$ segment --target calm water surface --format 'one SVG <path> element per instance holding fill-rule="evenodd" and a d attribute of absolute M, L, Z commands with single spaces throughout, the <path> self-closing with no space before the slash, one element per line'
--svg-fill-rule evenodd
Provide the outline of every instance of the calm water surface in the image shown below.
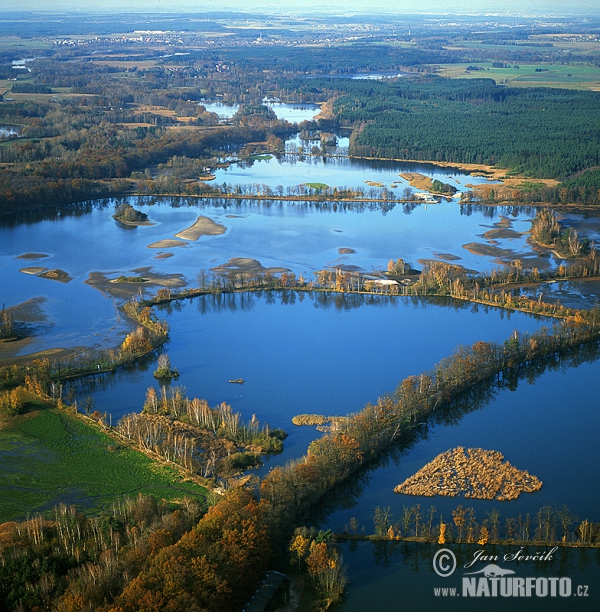
<path fill-rule="evenodd" d="M 511 547 L 488 546 L 484 547 L 463 546 L 459 548 L 451 545 L 450 549 L 457 555 L 458 569 L 450 578 L 440 578 L 432 569 L 432 559 L 439 546 L 413 543 L 380 543 L 360 542 L 343 544 L 342 551 L 347 562 L 350 582 L 346 599 L 338 609 L 344 612 L 361 612 L 368 610 L 387 612 L 399 612 L 406 609 L 429 611 L 440 610 L 463 611 L 491 610 L 501 612 L 508 610 L 526 611 L 597 610 L 600 599 L 598 591 L 598 579 L 600 575 L 600 554 L 598 550 L 575 549 L 559 550 L 552 561 L 542 563 L 520 562 L 502 563 L 505 554 L 514 554 L 518 549 Z M 487 564 L 482 562 L 466 569 L 461 566 L 473 560 L 473 552 L 478 549 L 484 549 L 487 555 L 497 555 L 500 559 L 498 563 L 503 569 L 511 569 L 516 577 L 571 577 L 573 592 L 580 585 L 588 585 L 589 597 L 552 598 L 548 596 L 523 598 L 482 597 L 478 598 L 448 597 L 442 598 L 434 596 L 434 588 L 445 587 L 456 588 L 461 593 L 462 578 L 468 571 L 480 571 Z M 532 547 L 525 550 L 532 555 L 541 549 Z"/>
<path fill-rule="evenodd" d="M 554 507 L 566 504 L 581 519 L 598 520 L 600 496 L 597 487 L 597 467 L 600 463 L 600 449 L 597 444 L 597 432 L 600 427 L 598 365 L 598 360 L 568 368 L 568 362 L 558 363 L 556 370 L 537 375 L 531 374 L 512 388 L 495 390 L 481 402 L 472 401 L 460 411 L 454 411 L 455 419 L 422 428 L 421 434 L 407 452 L 393 454 L 356 479 L 355 488 L 357 493 L 338 492 L 344 506 L 336 505 L 334 495 L 330 509 L 325 505 L 324 524 L 335 531 L 342 531 L 351 517 L 356 517 L 369 533 L 373 532 L 373 513 L 376 506 L 390 506 L 395 521 L 400 521 L 404 506 L 420 505 L 424 515 L 432 505 L 449 520 L 453 509 L 459 504 L 474 508 L 476 515 L 481 522 L 494 507 L 500 512 L 503 525 L 505 518 L 530 513 L 532 518 L 543 505 Z M 415 473 L 439 454 L 457 446 L 481 448 L 500 451 L 511 464 L 520 469 L 525 469 L 539 478 L 544 484 L 538 492 L 520 495 L 519 499 L 505 502 L 436 497 L 412 496 L 394 493 L 393 488 Z"/>
<path fill-rule="evenodd" d="M 132 204 L 147 213 L 154 225 L 129 229 L 112 219 L 114 200 L 0 219 L 0 303 L 10 306 L 31 300 L 28 324 L 33 335 L 23 354 L 46 348 L 85 345 L 115 346 L 131 325 L 119 316 L 118 301 L 86 283 L 91 272 L 101 272 L 112 278 L 124 274 L 151 272 L 179 277 L 192 286 L 199 270 L 221 265 L 233 257 L 255 258 L 265 266 L 282 266 L 311 279 L 315 270 L 336 265 L 366 271 L 385 268 L 388 259 L 401 257 L 419 267 L 421 260 L 442 258 L 481 272 L 498 265 L 496 252 L 478 256 L 464 246 L 474 242 L 503 249 L 505 258 L 518 258 L 541 265 L 557 265 L 551 258 L 541 259 L 525 242 L 534 211 L 462 207 L 454 201 L 431 206 L 354 207 L 293 202 L 222 205 L 174 199 L 131 199 Z M 159 314 L 171 324 L 170 342 L 165 347 L 190 396 L 205 397 L 212 404 L 226 400 L 248 419 L 251 415 L 290 432 L 283 455 L 271 458 L 262 470 L 302 455 L 318 431 L 291 425 L 292 415 L 307 412 L 341 414 L 356 411 L 394 387 L 403 377 L 429 369 L 461 343 L 506 339 L 513 330 L 532 331 L 544 323 L 537 318 L 450 301 L 436 304 L 412 299 L 361 298 L 268 293 L 203 298 L 171 305 Z M 452 424 L 430 423 L 410 446 L 371 466 L 326 501 L 314 521 L 339 532 L 352 516 L 371 532 L 374 507 L 389 505 L 397 518 L 403 507 L 419 503 L 425 512 L 433 500 L 395 495 L 392 488 L 441 452 L 458 445 L 500 450 L 511 463 L 538 476 L 545 483 L 539 492 L 499 506 L 503 516 L 535 511 L 544 504 L 567 504 L 578 517 L 598 521 L 597 466 L 600 460 L 597 437 L 600 424 L 598 362 L 584 362 L 577 368 L 562 366 L 491 394 L 489 398 L 458 413 Z M 465 184 L 483 180 L 430 166 L 311 157 L 300 160 L 287 156 L 217 170 L 217 182 L 292 187 L 311 181 L 337 186 L 365 186 L 365 179 L 406 187 L 398 173 L 415 170 L 463 188 Z M 418 608 L 420 594 L 438 584 L 418 551 L 391 554 L 389 562 L 370 544 L 362 544 L 349 552 L 351 588 L 343 610 L 394 609 L 402 594 Z M 92 396 L 98 408 L 116 417 L 141 408 L 147 387 L 157 384 L 151 373 L 157 364 L 155 355 L 134 368 L 76 386 L 79 397 Z M 176 233 L 192 225 L 199 215 L 207 216 L 227 228 L 221 236 L 205 236 L 176 248 L 149 248 L 156 241 L 175 238 Z M 68 284 L 49 280 L 20 271 L 33 266 L 64 269 L 72 279 Z M 599 236 L 597 218 L 570 217 L 581 236 Z M 277 115 L 292 121 L 319 109 L 276 108 Z M 510 237 L 490 238 L 486 233 L 509 221 L 514 232 Z M 598 291 L 588 285 L 585 290 L 567 288 L 589 304 Z M 496 504 L 472 500 L 479 519 Z M 434 505 L 447 516 L 456 503 L 434 499 Z M 598 577 L 597 564 L 576 571 Z M 48 256 L 33 260 L 18 257 L 34 251 Z M 232 378 L 245 378 L 245 385 L 229 385 Z"/>
<path fill-rule="evenodd" d="M 417 299 L 397 298 L 354 299 L 342 295 L 325 299 L 322 294 L 266 293 L 206 297 L 184 302 L 160 313 L 170 324 L 170 342 L 166 349 L 174 365 L 182 375 L 176 383 L 185 386 L 189 395 L 206 398 L 212 405 L 225 400 L 248 418 L 255 413 L 260 420 L 289 431 L 284 456 L 272 459 L 278 463 L 303 454 L 309 441 L 319 434 L 313 428 L 293 426 L 292 416 L 305 412 L 342 415 L 360 410 L 366 403 L 395 388 L 397 383 L 406 376 L 431 369 L 435 363 L 452 352 L 458 344 L 474 342 L 481 338 L 502 341 L 514 330 L 533 331 L 543 324 L 542 320 L 520 313 L 510 315 L 498 309 L 479 309 L 475 315 L 471 306 L 448 299 L 439 305 Z M 96 386 L 81 390 L 81 396 L 92 395 L 98 409 L 112 413 L 114 418 L 141 409 L 147 387 L 157 385 L 151 373 L 156 366 L 154 360 L 145 371 L 120 372 L 106 377 Z M 244 385 L 229 384 L 228 379 L 245 379 Z"/>
<path fill-rule="evenodd" d="M 16 126 L 4 125 L 0 125 L 0 137 L 9 137 L 16 136 L 20 133 L 20 129 Z"/>
<path fill-rule="evenodd" d="M 488 242 L 483 235 L 506 216 L 502 210 L 472 211 L 452 203 L 407 208 L 399 205 L 383 213 L 378 206 L 346 210 L 343 206 L 322 207 L 313 203 L 277 202 L 258 204 L 238 201 L 232 205 L 210 205 L 197 200 L 152 200 L 130 198 L 131 202 L 149 215 L 153 226 L 125 227 L 111 217 L 116 202 L 110 200 L 75 208 L 34 213 L 17 222 L 12 218 L 0 219 L 0 273 L 3 279 L 1 302 L 8 306 L 39 298 L 38 308 L 40 315 L 33 324 L 34 337 L 23 352 L 81 344 L 105 343 L 130 328 L 118 315 L 115 301 L 86 283 L 91 272 L 100 272 L 112 279 L 120 275 L 143 275 L 146 269 L 161 275 L 179 275 L 187 285 L 195 285 L 197 273 L 225 263 L 234 257 L 254 258 L 266 267 L 280 266 L 312 280 L 315 270 L 338 265 L 348 269 L 367 271 L 385 269 L 390 258 L 401 257 L 419 267 L 419 260 L 449 258 L 469 269 L 488 270 L 496 266 L 495 257 L 470 253 L 463 245 L 475 241 Z M 227 229 L 220 236 L 204 236 L 194 242 L 180 241 L 182 246 L 175 248 L 149 248 L 159 240 L 175 239 L 176 233 L 192 225 L 199 215 L 207 216 Z M 24 273 L 23 269 L 37 267 L 65 270 L 73 280 L 63 283 Z M 536 256 L 528 247 L 525 235 L 516 233 L 516 237 L 497 241 L 525 259 Z M 508 213 L 514 230 L 527 232 L 531 213 Z M 35 260 L 21 258 L 29 252 L 47 255 Z M 351 253 L 339 253 L 340 249 L 353 249 Z M 142 291 L 156 291 L 143 286 Z"/>
<path fill-rule="evenodd" d="M 320 110 L 319 106 L 312 104 L 293 104 L 277 102 L 265 102 L 266 105 L 273 109 L 279 120 L 286 120 L 292 123 L 299 123 L 303 121 L 311 120 L 318 114 Z M 200 104 L 205 107 L 208 112 L 216 113 L 222 119 L 231 119 L 239 109 L 239 105 L 229 105 L 219 102 L 203 102 Z"/>

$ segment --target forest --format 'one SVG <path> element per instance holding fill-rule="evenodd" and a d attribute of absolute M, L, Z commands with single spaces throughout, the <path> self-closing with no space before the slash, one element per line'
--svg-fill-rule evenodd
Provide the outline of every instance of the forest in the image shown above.
<path fill-rule="evenodd" d="M 600 134 L 600 93 L 542 89 L 517 89 L 499 86 L 490 79 L 450 80 L 429 76 L 421 79 L 403 78 L 394 83 L 346 81 L 336 87 L 341 93 L 333 105 L 333 113 L 340 123 L 355 128 L 350 146 L 350 155 L 385 158 L 492 165 L 507 168 L 509 174 L 524 174 L 528 176 L 563 179 L 600 164 L 596 144 Z"/>

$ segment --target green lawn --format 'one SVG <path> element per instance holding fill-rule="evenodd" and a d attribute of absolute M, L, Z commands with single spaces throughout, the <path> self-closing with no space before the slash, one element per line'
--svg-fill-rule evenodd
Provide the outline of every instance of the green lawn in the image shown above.
<path fill-rule="evenodd" d="M 89 513 L 97 512 L 110 504 L 114 498 L 125 495 L 137 495 L 140 491 L 171 502 L 187 496 L 205 495 L 206 489 L 191 482 L 184 482 L 176 471 L 156 463 L 141 453 L 118 445 L 108 435 L 68 414 L 54 409 L 46 409 L 19 419 L 9 426 L 0 430 L 0 522 L 25 517 L 29 514 L 47 511 L 60 502 L 75 504 Z"/>

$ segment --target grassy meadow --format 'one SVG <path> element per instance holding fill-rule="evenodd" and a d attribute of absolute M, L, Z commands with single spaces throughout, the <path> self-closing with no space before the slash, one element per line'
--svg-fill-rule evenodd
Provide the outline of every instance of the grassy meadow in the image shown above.
<path fill-rule="evenodd" d="M 471 63 L 441 64 L 436 74 L 448 78 L 490 78 L 495 80 L 497 84 L 503 84 L 515 87 L 551 87 L 584 90 L 594 90 L 600 88 L 600 67 L 586 64 L 571 65 L 567 64 L 518 64 L 519 68 L 514 68 L 515 64 L 505 68 L 493 68 L 491 62 L 475 62 Z M 468 66 L 477 66 L 484 69 L 466 71 Z"/>
<path fill-rule="evenodd" d="M 72 503 L 89 513 L 95 513 L 108 506 L 115 498 L 125 495 L 134 496 L 141 492 L 168 501 L 175 501 L 186 496 L 203 496 L 207 490 L 192 482 L 184 481 L 174 469 L 158 464 L 138 451 L 119 445 L 109 436 L 94 426 L 56 409 L 46 409 L 33 412 L 12 420 L 0 430 L 0 522 L 26 517 L 31 514 L 48 511 L 58 503 Z"/>

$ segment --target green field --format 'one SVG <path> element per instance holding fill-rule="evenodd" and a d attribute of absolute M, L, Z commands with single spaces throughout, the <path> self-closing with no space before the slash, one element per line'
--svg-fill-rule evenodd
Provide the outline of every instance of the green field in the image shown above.
<path fill-rule="evenodd" d="M 56 409 L 47 409 L 20 418 L 0 431 L 0 522 L 25 517 L 30 514 L 49 510 L 58 503 L 74 504 L 92 514 L 109 505 L 115 498 L 125 495 L 136 496 L 139 492 L 174 502 L 186 496 L 204 496 L 207 490 L 191 482 L 184 482 L 176 471 L 156 463 L 141 453 L 116 444 L 110 436 L 70 415 Z"/>
<path fill-rule="evenodd" d="M 600 88 L 600 68 L 593 65 L 582 65 L 518 64 L 519 68 L 512 67 L 504 68 L 493 68 L 491 62 L 472 62 L 474 63 L 446 64 L 439 65 L 438 75 L 448 78 L 492 78 L 499 84 L 507 84 L 514 87 L 555 87 L 571 89 L 589 90 Z M 467 66 L 479 66 L 484 70 L 466 71 Z"/>

